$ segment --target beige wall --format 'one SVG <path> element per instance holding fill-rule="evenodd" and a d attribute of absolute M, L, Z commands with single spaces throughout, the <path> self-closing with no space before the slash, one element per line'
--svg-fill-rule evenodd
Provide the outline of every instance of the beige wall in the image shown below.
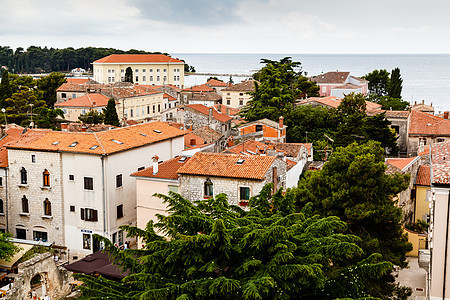
<path fill-rule="evenodd" d="M 86 92 L 74 92 L 60 91 L 56 93 L 57 97 L 57 102 L 55 103 L 61 103 L 65 101 L 83 96 L 87 94 Z"/>
<path fill-rule="evenodd" d="M 124 115 L 129 120 L 141 121 L 147 118 L 151 118 L 159 120 L 161 119 L 161 113 L 164 109 L 163 92 L 162 93 L 149 95 L 118 99 L 119 104 L 116 105 L 117 110 L 119 119 L 122 120 Z"/>
<path fill-rule="evenodd" d="M 430 207 L 429 209 L 430 202 L 428 198 L 427 200 L 427 190 L 430 190 L 430 187 L 424 186 L 416 186 L 416 194 L 415 213 L 415 217 L 414 221 L 420 220 L 427 221 L 427 220 L 426 216 L 430 214 Z"/>
<path fill-rule="evenodd" d="M 222 91 L 222 104 L 235 108 L 239 108 L 246 105 L 251 98 L 251 95 L 245 92 L 233 91 Z M 240 105 L 240 100 L 242 100 L 244 105 Z"/>
<path fill-rule="evenodd" d="M 149 85 L 153 84 L 155 85 L 172 84 L 183 89 L 184 85 L 184 63 L 164 63 L 130 64 L 109 64 L 93 63 L 94 75 L 94 80 L 100 83 L 108 83 L 125 81 L 123 80 L 127 68 L 131 67 L 133 71 L 133 82 L 145 85 Z M 135 80 L 137 76 L 139 80 Z M 164 77 L 166 77 L 166 81 L 164 81 Z M 163 72 L 165 68 L 166 72 Z"/>
<path fill-rule="evenodd" d="M 78 117 L 85 114 L 89 112 L 93 108 L 83 107 L 56 107 L 63 110 L 64 112 L 64 119 L 72 122 L 76 122 L 79 121 Z M 97 107 L 93 109 L 96 110 L 100 113 L 104 110 L 102 109 L 107 107 L 105 106 L 101 107 Z"/>

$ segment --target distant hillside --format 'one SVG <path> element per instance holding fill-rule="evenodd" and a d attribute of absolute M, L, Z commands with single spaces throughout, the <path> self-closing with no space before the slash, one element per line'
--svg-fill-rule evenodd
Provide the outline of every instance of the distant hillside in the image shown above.
<path fill-rule="evenodd" d="M 4 66 L 8 68 L 11 73 L 26 73 L 30 74 L 37 73 L 59 71 L 59 72 L 70 71 L 71 69 L 79 67 L 87 70 L 92 67 L 91 63 L 96 60 L 111 54 L 163 54 L 168 55 L 167 53 L 155 52 L 149 52 L 132 49 L 127 51 L 111 48 L 99 48 L 91 47 L 75 49 L 70 47 L 69 48 L 59 49 L 52 48 L 31 46 L 25 50 L 20 47 L 14 50 L 7 46 L 0 46 L 0 66 Z"/>

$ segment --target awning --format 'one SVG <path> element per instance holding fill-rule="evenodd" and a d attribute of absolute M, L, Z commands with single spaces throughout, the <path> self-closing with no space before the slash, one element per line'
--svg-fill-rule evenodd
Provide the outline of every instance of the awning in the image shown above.
<path fill-rule="evenodd" d="M 122 269 L 118 266 L 113 264 L 113 260 L 109 258 L 109 256 L 107 252 L 98 251 L 82 259 L 70 264 L 63 266 L 68 270 L 77 273 L 81 273 L 91 275 L 95 274 L 99 274 L 110 277 L 120 279 L 128 275 L 130 273 L 126 272 L 122 273 Z"/>
<path fill-rule="evenodd" d="M 0 260 L 0 268 L 9 269 L 20 259 L 21 259 L 24 254 L 34 246 L 30 244 L 26 244 L 16 243 L 14 242 L 13 244 L 21 249 L 20 251 L 16 253 L 13 257 L 9 258 L 9 260 Z"/>

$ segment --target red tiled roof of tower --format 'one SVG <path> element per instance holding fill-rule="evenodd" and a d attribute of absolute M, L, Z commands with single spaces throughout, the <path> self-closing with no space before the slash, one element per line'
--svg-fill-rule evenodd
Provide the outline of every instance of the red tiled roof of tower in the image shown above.
<path fill-rule="evenodd" d="M 0 141 L 0 166 L 1 168 L 5 168 L 9 166 L 8 157 L 8 152 L 6 148 L 4 145 L 20 138 L 24 128 L 16 125 L 9 125 L 6 129 L 5 131 L 6 135 L 1 138 Z"/>
<path fill-rule="evenodd" d="M 87 94 L 83 96 L 76 98 L 70 99 L 61 103 L 58 103 L 53 106 L 57 107 L 87 107 L 91 108 L 107 106 L 109 99 L 109 98 L 101 94 L 93 93 L 95 94 Z M 120 104 L 117 102 L 116 100 L 116 104 Z"/>
<path fill-rule="evenodd" d="M 190 105 L 185 105 L 185 109 L 188 108 L 192 109 L 208 116 L 209 116 L 209 110 L 210 108 L 201 104 L 188 104 Z M 222 114 L 218 112 L 213 108 L 211 107 L 213 114 L 213 118 L 224 123 L 230 120 L 231 120 L 231 118 L 225 114 Z"/>
<path fill-rule="evenodd" d="M 100 59 L 93 62 L 94 64 L 99 63 L 129 63 L 184 63 L 184 62 L 166 55 L 160 54 L 113 54 Z"/>
<path fill-rule="evenodd" d="M 172 138 L 184 136 L 185 132 L 162 122 L 150 122 L 106 131 L 96 132 L 65 132 L 37 129 L 28 130 L 21 138 L 6 145 L 7 148 L 16 149 L 22 149 L 44 151 L 67 152 L 107 155 L 151 144 Z"/>
<path fill-rule="evenodd" d="M 274 161 L 276 157 L 270 156 L 262 156 L 250 155 L 252 156 L 230 154 L 216 153 L 197 152 L 185 165 L 178 170 L 179 175 L 180 174 L 196 175 L 235 178 L 241 178 L 262 180 Z M 241 159 L 242 163 L 238 163 Z"/>
<path fill-rule="evenodd" d="M 409 135 L 431 135 L 450 136 L 450 120 L 441 118 L 427 113 L 415 110 L 411 110 L 409 130 Z"/>
<path fill-rule="evenodd" d="M 176 180 L 179 176 L 177 172 L 179 168 L 181 168 L 185 163 L 189 161 L 189 157 L 178 156 L 174 158 L 167 160 L 163 162 L 158 165 L 158 173 L 153 174 L 153 167 L 149 167 L 139 171 L 133 173 L 129 176 L 142 177 L 156 178 L 171 179 Z M 182 162 L 179 160 L 183 158 Z"/>
<path fill-rule="evenodd" d="M 414 182 L 418 185 L 426 186 L 430 186 L 430 179 L 431 181 L 430 174 L 430 166 L 428 165 L 420 165 L 417 173 L 416 182 Z"/>
<path fill-rule="evenodd" d="M 432 167 L 431 171 L 432 175 L 432 184 L 441 184 L 450 185 L 450 142 L 442 142 L 440 143 L 436 143 L 431 146 L 431 154 L 432 164 L 431 162 Z"/>
<path fill-rule="evenodd" d="M 313 81 L 320 84 L 320 83 L 327 84 L 325 83 L 336 84 L 344 84 L 350 73 L 350 72 L 331 71 L 317 76 L 313 78 Z"/>

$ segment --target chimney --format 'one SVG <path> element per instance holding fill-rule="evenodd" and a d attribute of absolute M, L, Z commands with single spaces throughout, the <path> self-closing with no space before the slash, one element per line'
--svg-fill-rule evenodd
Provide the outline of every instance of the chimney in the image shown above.
<path fill-rule="evenodd" d="M 222 110 L 222 107 L 220 103 L 219 103 L 217 107 L 218 107 L 217 109 L 221 114 Z"/>
<path fill-rule="evenodd" d="M 231 135 L 228 139 L 227 144 L 228 147 L 232 147 L 234 142 L 233 138 Z"/>
<path fill-rule="evenodd" d="M 449 119 L 449 111 L 445 111 L 444 114 L 444 119 Z"/>
<path fill-rule="evenodd" d="M 228 107 L 226 107 L 226 115 L 230 116 L 230 108 Z"/>
<path fill-rule="evenodd" d="M 209 121 L 211 122 L 213 118 L 213 108 L 211 107 L 209 107 Z"/>
<path fill-rule="evenodd" d="M 156 155 L 152 157 L 153 165 L 153 175 L 156 175 L 158 172 L 158 165 L 159 157 Z"/>
<path fill-rule="evenodd" d="M 417 105 L 417 101 L 414 101 L 414 105 Z"/>
<path fill-rule="evenodd" d="M 94 108 L 96 106 L 96 102 L 94 101 L 92 103 Z"/>
<path fill-rule="evenodd" d="M 190 139 L 190 145 L 196 145 L 196 140 L 194 139 Z"/>
<path fill-rule="evenodd" d="M 424 104 L 424 100 L 422 100 L 422 104 Z"/>
<path fill-rule="evenodd" d="M 66 132 L 68 131 L 68 123 L 61 123 L 61 131 Z"/>
<path fill-rule="evenodd" d="M 280 116 L 279 119 L 279 128 L 283 128 L 283 120 L 284 120 L 283 116 Z"/>
<path fill-rule="evenodd" d="M 168 122 L 168 125 L 171 126 L 172 126 L 172 122 Z"/>
<path fill-rule="evenodd" d="M 87 127 L 83 125 L 81 128 L 82 133 L 83 132 L 86 132 L 87 131 Z"/>

